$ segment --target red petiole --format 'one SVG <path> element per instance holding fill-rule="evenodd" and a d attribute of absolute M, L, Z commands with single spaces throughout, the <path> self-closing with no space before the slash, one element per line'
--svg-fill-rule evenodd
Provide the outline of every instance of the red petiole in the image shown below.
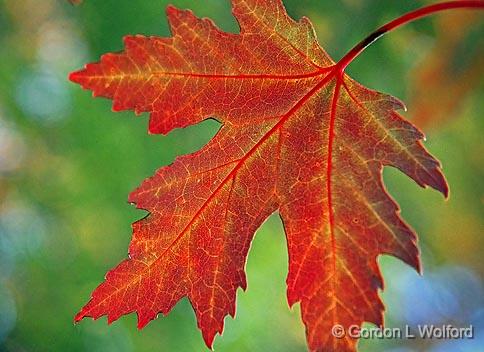
<path fill-rule="evenodd" d="M 395 19 L 380 27 L 356 45 L 342 58 L 338 62 L 335 66 L 340 72 L 342 74 L 348 65 L 366 48 L 385 34 L 390 31 L 414 20 L 425 17 L 437 12 L 448 10 L 461 8 L 474 9 L 484 9 L 484 1 L 480 0 L 475 0 L 467 1 L 464 0 L 460 1 L 449 1 L 427 6 L 421 8 L 407 13 Z"/>

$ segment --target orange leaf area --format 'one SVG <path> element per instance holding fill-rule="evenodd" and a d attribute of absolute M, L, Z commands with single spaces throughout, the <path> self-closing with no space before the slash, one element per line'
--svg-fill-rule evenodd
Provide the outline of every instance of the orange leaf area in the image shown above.
<path fill-rule="evenodd" d="M 124 53 L 104 55 L 100 61 L 72 74 L 70 78 L 98 96 L 113 99 L 113 109 L 150 113 L 149 129 L 151 133 L 165 133 L 215 117 L 223 124 L 215 137 L 199 151 L 176 159 L 173 164 L 161 168 L 129 196 L 129 201 L 148 211 L 149 216 L 133 224 L 133 238 L 129 248 L 130 257 L 106 274 L 106 278 L 75 318 L 107 316 L 110 323 L 126 313 L 137 312 L 140 329 L 160 313 L 167 314 L 182 297 L 189 297 L 207 345 L 212 346 L 215 335 L 222 332 L 224 316 L 235 314 L 236 290 L 247 286 L 244 268 L 250 244 L 257 229 L 268 216 L 278 210 L 284 225 L 289 255 L 287 294 L 290 306 L 299 301 L 310 350 L 355 351 L 356 340 L 349 337 L 338 339 L 331 335 L 331 327 L 336 323 L 347 327 L 369 321 L 381 326 L 384 307 L 377 292 L 384 286 L 376 259 L 381 254 L 393 254 L 419 271 L 419 257 L 415 232 L 400 218 L 398 206 L 387 193 L 382 182 L 382 169 L 386 165 L 398 168 L 423 187 L 429 186 L 447 195 L 448 190 L 438 162 L 421 145 L 422 133 L 395 112 L 404 105 L 393 97 L 365 88 L 344 74 L 317 42 L 312 25 L 306 17 L 297 22 L 289 18 L 281 1 L 233 0 L 233 13 L 241 27 L 240 34 L 222 33 L 210 19 L 199 19 L 191 12 L 169 7 L 167 13 L 173 36 L 169 38 L 126 36 Z"/>

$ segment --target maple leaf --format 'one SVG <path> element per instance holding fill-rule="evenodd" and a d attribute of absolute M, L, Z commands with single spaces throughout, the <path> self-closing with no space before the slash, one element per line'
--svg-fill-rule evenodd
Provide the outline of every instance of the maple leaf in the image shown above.
<path fill-rule="evenodd" d="M 367 321 L 382 326 L 383 305 L 377 292 L 384 286 L 377 262 L 378 255 L 389 253 L 420 271 L 419 257 L 415 232 L 400 218 L 398 206 L 387 193 L 382 181 L 383 166 L 395 166 L 423 187 L 430 186 L 447 196 L 448 188 L 438 163 L 422 146 L 423 134 L 396 112 L 404 105 L 394 97 L 365 88 L 343 72 L 350 59 L 336 64 L 318 44 L 312 25 L 306 17 L 296 22 L 288 16 L 281 1 L 233 0 L 233 13 L 241 28 L 240 34 L 223 33 L 211 20 L 198 18 L 191 12 L 168 7 L 167 12 L 172 34 L 170 38 L 126 36 L 124 53 L 104 55 L 99 63 L 89 64 L 82 70 L 71 74 L 70 79 L 93 91 L 94 95 L 112 99 L 114 111 L 131 110 L 150 113 L 149 132 L 166 134 L 173 129 L 192 125 L 214 116 L 223 124 L 215 137 L 199 151 L 176 159 L 174 163 L 160 169 L 129 196 L 129 201 L 150 214 L 133 225 L 133 238 L 129 248 L 129 258 L 107 273 L 106 278 L 75 318 L 107 316 L 110 323 L 125 314 L 136 312 L 140 329 L 160 313 L 167 314 L 182 297 L 189 297 L 206 344 L 211 347 L 216 334 L 222 332 L 224 316 L 235 314 L 236 289 L 247 287 L 244 268 L 250 244 L 257 229 L 270 214 L 278 211 L 284 224 L 289 254 L 287 293 L 289 305 L 299 302 L 310 350 L 354 351 L 357 339 L 346 336 L 339 339 L 332 336 L 331 327 L 340 323 L 344 328 Z M 377 32 L 365 45 L 383 32 Z"/>

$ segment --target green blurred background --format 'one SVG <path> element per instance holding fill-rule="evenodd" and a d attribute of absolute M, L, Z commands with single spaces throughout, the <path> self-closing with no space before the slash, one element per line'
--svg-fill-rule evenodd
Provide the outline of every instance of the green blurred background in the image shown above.
<path fill-rule="evenodd" d="M 109 100 L 92 99 L 89 93 L 68 82 L 67 74 L 107 52 L 122 50 L 122 37 L 127 34 L 169 35 L 164 9 L 168 3 L 193 10 L 197 15 L 212 17 L 223 30 L 238 31 L 227 0 L 190 1 L 186 0 L 86 0 L 76 8 L 64 0 L 0 0 L 0 351 L 206 351 L 191 308 L 185 299 L 166 317 L 161 317 L 138 332 L 133 313 L 108 326 L 105 319 L 73 325 L 73 316 L 86 301 L 107 270 L 126 257 L 131 234 L 130 224 L 145 214 L 126 203 L 127 194 L 159 167 L 170 163 L 178 155 L 193 152 L 206 143 L 217 130 L 217 122 L 210 121 L 163 136 L 147 135 L 147 116 L 135 117 L 133 113 L 112 113 Z M 425 275 L 421 277 L 404 264 L 390 257 L 380 258 L 387 286 L 383 296 L 387 308 L 386 323 L 390 328 L 421 323 L 475 325 L 475 339 L 458 341 L 388 340 L 360 341 L 360 351 L 477 351 L 484 346 L 484 292 L 483 287 L 484 197 L 483 40 L 484 36 L 482 15 L 463 11 L 438 15 L 403 27 L 372 46 L 348 68 L 351 75 L 366 85 L 406 100 L 409 111 L 405 115 L 425 131 L 428 139 L 426 146 L 441 160 L 452 191 L 448 202 L 432 190 L 423 190 L 396 170 L 385 170 L 385 180 L 390 192 L 401 204 L 403 216 L 419 233 Z M 247 262 L 248 292 L 239 291 L 236 320 L 227 317 L 224 335 L 215 339 L 215 351 L 306 351 L 304 333 L 297 306 L 289 311 L 284 294 L 288 260 L 280 220 L 275 214 L 258 231 Z M 308 16 L 314 24 L 321 44 L 336 59 L 379 25 L 427 2 L 421 1 L 352 0 L 330 1 L 284 0 L 292 17 Z"/>

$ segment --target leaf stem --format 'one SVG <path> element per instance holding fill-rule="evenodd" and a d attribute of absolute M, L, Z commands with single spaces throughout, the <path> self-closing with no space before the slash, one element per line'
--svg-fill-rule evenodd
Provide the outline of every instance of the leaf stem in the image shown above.
<path fill-rule="evenodd" d="M 467 1 L 463 0 L 459 1 L 449 1 L 423 7 L 405 14 L 391 21 L 380 27 L 353 47 L 345 56 L 340 59 L 336 65 L 336 67 L 339 71 L 341 75 L 348 65 L 363 51 L 370 45 L 385 34 L 396 28 L 420 18 L 425 17 L 437 12 L 453 9 L 462 8 L 467 8 L 484 9 L 484 1 L 480 0 Z"/>

